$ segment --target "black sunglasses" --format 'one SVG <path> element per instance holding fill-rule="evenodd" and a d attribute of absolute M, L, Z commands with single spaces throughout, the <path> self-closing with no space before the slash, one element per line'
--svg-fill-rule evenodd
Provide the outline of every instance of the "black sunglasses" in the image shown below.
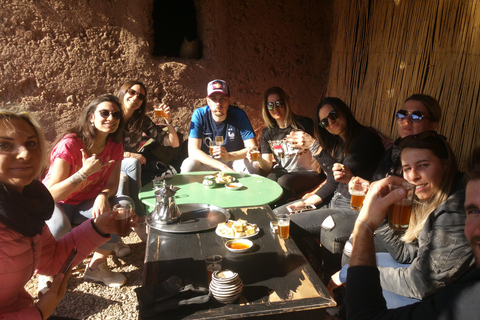
<path fill-rule="evenodd" d="M 113 119 L 117 119 L 117 120 L 121 118 L 121 114 L 120 111 L 111 112 L 107 110 L 103 109 L 104 110 L 99 110 L 99 113 L 101 117 L 106 119 L 107 118 L 111 115 L 112 115 Z"/>
<path fill-rule="evenodd" d="M 422 112 L 417 110 L 414 111 L 410 113 L 407 110 L 402 109 L 396 112 L 396 117 L 397 121 L 401 121 L 405 120 L 408 116 L 410 114 L 410 120 L 413 122 L 419 122 L 424 118 L 431 119 L 430 117 L 424 116 Z"/>
<path fill-rule="evenodd" d="M 138 92 L 130 88 L 130 89 L 127 90 L 128 93 L 133 96 L 133 95 L 137 95 L 138 99 L 142 101 L 144 101 L 146 97 L 145 96 L 145 95 Z"/>
<path fill-rule="evenodd" d="M 333 121 L 337 120 L 339 116 L 339 114 L 334 110 L 332 110 L 328 115 L 328 116 L 323 119 L 320 120 L 319 125 L 320 126 L 323 128 L 327 128 L 329 126 L 329 122 L 328 119 L 330 119 Z"/>
<path fill-rule="evenodd" d="M 270 110 L 274 110 L 275 106 L 277 108 L 282 108 L 284 106 L 284 102 L 282 100 L 278 100 L 274 102 L 269 102 L 267 105 L 267 109 Z"/>

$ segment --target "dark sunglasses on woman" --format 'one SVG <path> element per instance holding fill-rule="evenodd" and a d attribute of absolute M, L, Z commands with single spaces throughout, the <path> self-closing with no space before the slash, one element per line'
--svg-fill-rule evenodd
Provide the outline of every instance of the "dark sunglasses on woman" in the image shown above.
<path fill-rule="evenodd" d="M 267 105 L 268 110 L 274 110 L 275 106 L 277 108 L 281 108 L 285 105 L 284 104 L 282 100 L 278 100 L 274 102 L 269 102 Z"/>
<path fill-rule="evenodd" d="M 138 99 L 142 101 L 144 101 L 146 97 L 145 96 L 145 95 L 138 92 L 130 88 L 130 89 L 127 90 L 128 93 L 133 96 L 133 95 L 137 95 Z"/>
<path fill-rule="evenodd" d="M 117 120 L 121 118 L 121 114 L 120 111 L 111 112 L 107 110 L 103 109 L 104 110 L 99 110 L 99 114 L 101 117 L 106 119 L 107 118 L 111 115 L 112 115 L 113 119 L 117 119 Z"/>
<path fill-rule="evenodd" d="M 414 111 L 410 113 L 406 110 L 400 109 L 402 110 L 397 111 L 396 113 L 396 117 L 397 121 L 401 121 L 405 120 L 410 114 L 410 121 L 415 122 L 419 122 L 424 118 L 430 119 L 430 117 L 424 116 L 422 112 L 417 110 Z"/>
<path fill-rule="evenodd" d="M 333 121 L 337 120 L 339 116 L 337 112 L 334 110 L 332 110 L 328 115 L 328 116 L 323 119 L 321 119 L 319 125 L 324 128 L 326 128 L 329 126 L 329 122 L 328 119 L 330 119 Z"/>

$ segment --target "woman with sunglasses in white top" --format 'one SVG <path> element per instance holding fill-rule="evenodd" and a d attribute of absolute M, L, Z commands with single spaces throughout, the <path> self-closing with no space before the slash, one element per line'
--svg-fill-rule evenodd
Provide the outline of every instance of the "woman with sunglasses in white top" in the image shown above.
<path fill-rule="evenodd" d="M 287 139 L 296 148 L 308 148 L 313 155 L 317 166 L 321 168 L 327 176 L 327 180 L 314 195 L 302 200 L 293 202 L 276 209 L 277 213 L 287 212 L 289 207 L 292 211 L 301 210 L 309 205 L 317 206 L 316 210 L 299 212 L 291 215 L 291 221 L 305 231 L 304 236 L 313 238 L 318 241 L 323 221 L 329 216 L 340 213 L 346 220 L 339 225 L 331 227 L 341 229 L 341 233 L 346 235 L 345 242 L 352 230 L 358 212 L 350 208 L 350 195 L 348 189 L 348 183 L 353 175 L 362 177 L 367 180 L 371 178 L 384 151 L 384 147 L 378 134 L 372 130 L 360 124 L 353 116 L 346 104 L 340 98 L 327 97 L 321 101 L 317 108 L 314 121 L 315 127 L 315 138 L 302 131 L 292 132 Z"/>
<path fill-rule="evenodd" d="M 135 230 L 143 242 L 146 241 L 145 222 L 145 210 L 143 204 L 138 198 L 138 194 L 142 186 L 141 175 L 141 166 L 146 164 L 146 158 L 139 152 L 142 135 L 144 135 L 155 140 L 165 146 L 170 146 L 175 148 L 179 146 L 179 139 L 176 131 L 171 121 L 170 107 L 162 103 L 158 108 L 162 111 L 166 124 L 166 131 L 164 131 L 164 127 L 156 124 L 146 115 L 147 103 L 147 90 L 144 84 L 139 81 L 127 81 L 121 87 L 117 95 L 122 105 L 122 109 L 124 121 L 123 131 L 124 135 L 123 139 L 124 157 L 121 170 L 128 178 L 128 188 L 130 197 L 134 200 L 138 217 L 138 226 Z M 130 253 L 130 249 L 119 241 L 119 245 L 116 249 L 117 256 L 123 256 Z M 120 184 L 119 192 L 123 191 L 123 183 Z"/>
<path fill-rule="evenodd" d="M 292 130 L 299 130 L 307 132 L 309 134 L 313 134 L 313 120 L 307 117 L 295 115 L 291 108 L 289 99 L 284 90 L 278 87 L 271 87 L 265 92 L 263 97 L 262 114 L 266 127 L 262 130 L 260 141 L 260 149 L 261 155 L 258 159 L 259 166 L 264 172 L 268 173 L 268 178 L 277 182 L 283 188 L 283 194 L 281 198 L 275 202 L 275 205 L 283 205 L 290 199 L 297 199 L 300 194 L 315 187 L 322 181 L 324 177 L 312 169 L 312 156 L 309 149 L 296 149 L 292 148 L 285 138 Z M 247 154 L 247 157 L 251 163 L 252 159 L 251 149 Z"/>
<path fill-rule="evenodd" d="M 117 203 L 133 205 L 133 201 L 127 196 L 117 195 L 121 164 L 123 157 L 123 146 L 121 142 L 123 124 L 122 109 L 117 97 L 113 95 L 102 95 L 91 102 L 83 111 L 76 126 L 70 129 L 56 144 L 51 153 L 49 170 L 43 181 L 45 185 L 51 193 L 56 204 L 52 218 L 46 222 L 52 233 L 57 240 L 71 230 L 73 225 L 77 225 L 90 218 L 95 218 L 105 212 L 111 211 L 112 207 Z M 89 265 L 85 271 L 84 278 L 89 280 L 102 282 L 111 287 L 117 287 L 123 285 L 126 280 L 124 275 L 112 272 L 106 265 L 107 257 L 114 248 L 119 237 L 113 234 L 111 239 L 96 250 Z M 45 282 L 39 284 L 40 289 L 45 286 Z M 41 279 L 42 282 L 48 279 Z"/>

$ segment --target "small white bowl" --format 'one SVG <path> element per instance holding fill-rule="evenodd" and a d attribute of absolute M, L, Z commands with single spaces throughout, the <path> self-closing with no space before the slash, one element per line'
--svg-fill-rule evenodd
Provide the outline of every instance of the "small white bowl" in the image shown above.
<path fill-rule="evenodd" d="M 248 251 L 253 245 L 253 242 L 247 239 L 232 239 L 234 240 L 230 240 L 225 243 L 225 247 L 230 251 L 236 253 L 240 253 Z"/>
<path fill-rule="evenodd" d="M 228 189 L 233 190 L 239 190 L 243 185 L 241 183 L 237 182 L 231 182 L 226 184 L 225 183 L 225 187 Z"/>

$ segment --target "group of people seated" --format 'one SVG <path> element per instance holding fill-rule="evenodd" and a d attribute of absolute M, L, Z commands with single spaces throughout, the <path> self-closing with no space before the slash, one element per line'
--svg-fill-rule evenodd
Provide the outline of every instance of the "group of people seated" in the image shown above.
<path fill-rule="evenodd" d="M 284 193 L 272 206 L 276 213 L 298 212 L 291 215 L 291 236 L 321 261 L 331 289 L 352 283 L 366 285 L 364 279 L 357 279 L 364 271 L 374 283 L 376 312 L 407 305 L 436 295 L 445 286 L 463 279 L 480 259 L 479 251 L 480 226 L 474 228 L 480 205 L 475 187 L 480 177 L 472 168 L 468 174 L 467 205 L 465 210 L 465 187 L 453 153 L 445 138 L 435 131 L 441 118 L 441 110 L 437 101 L 428 95 L 416 94 L 409 97 L 395 114 L 399 138 L 386 150 L 381 136 L 372 128 L 361 125 L 354 117 L 348 106 L 339 98 L 327 97 L 318 104 L 314 119 L 294 114 L 289 96 L 279 87 L 271 87 L 263 94 L 262 115 L 265 125 L 258 143 L 247 113 L 231 104 L 230 88 L 225 81 L 216 79 L 207 84 L 207 105 L 193 112 L 188 139 L 188 155 L 181 165 L 180 172 L 203 171 L 243 172 L 264 175 L 278 183 Z M 146 240 L 145 208 L 137 196 L 142 186 L 142 168 L 148 161 L 140 150 L 145 137 L 172 148 L 178 148 L 181 142 L 172 122 L 170 108 L 163 104 L 157 107 L 163 112 L 164 124 L 155 123 L 147 115 L 147 88 L 140 81 L 127 81 L 116 95 L 107 94 L 96 98 L 83 110 L 76 125 L 60 135 L 50 154 L 49 161 L 42 129 L 30 113 L 19 110 L 0 110 L 0 225 L 1 259 L 0 282 L 5 289 L 0 292 L 0 315 L 33 319 L 48 319 L 65 292 L 70 270 L 59 273 L 60 265 L 74 246 L 79 250 L 74 265 L 94 250 L 90 263 L 85 269 L 84 278 L 113 287 L 123 286 L 127 280 L 124 275 L 110 271 L 105 260 L 112 251 L 118 256 L 129 255 L 130 249 L 114 232 L 115 204 L 131 204 L 135 212 L 131 224 L 141 240 Z M 409 227 L 404 233 L 390 230 L 384 218 L 390 201 L 405 195 L 401 192 L 387 192 L 389 185 L 416 184 L 416 195 Z M 350 207 L 349 182 L 360 181 L 370 185 L 364 206 L 360 212 Z M 36 305 L 23 287 L 34 271 L 40 274 L 39 299 Z M 347 303 L 353 301 L 351 312 L 363 320 L 361 305 L 347 292 Z M 470 166 L 478 171 L 480 158 L 477 153 Z M 357 286 L 352 292 L 358 294 L 371 288 Z M 470 231 L 464 233 L 465 221 L 472 221 Z M 371 269 L 378 264 L 376 273 Z"/>

